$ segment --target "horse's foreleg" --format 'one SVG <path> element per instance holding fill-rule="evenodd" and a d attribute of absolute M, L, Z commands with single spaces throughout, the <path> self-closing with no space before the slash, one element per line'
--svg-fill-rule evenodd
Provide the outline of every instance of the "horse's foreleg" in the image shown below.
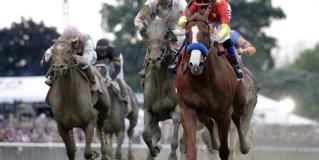
<path fill-rule="evenodd" d="M 195 109 L 189 108 L 184 104 L 180 104 L 181 120 L 184 130 L 184 136 L 186 143 L 186 152 L 187 160 L 196 160 L 197 156 L 196 138 L 197 122 L 197 114 Z"/>
<path fill-rule="evenodd" d="M 219 149 L 219 144 L 216 138 L 217 136 L 216 131 L 215 133 L 216 127 L 216 126 L 213 120 L 214 119 L 212 119 L 208 117 L 203 117 L 199 120 L 203 123 L 204 123 L 207 128 L 209 132 L 210 137 L 209 140 L 210 138 L 209 146 L 213 147 L 211 148 L 217 150 Z"/>
<path fill-rule="evenodd" d="M 241 120 L 239 115 L 233 114 L 232 117 L 232 119 L 237 129 L 238 134 L 239 138 L 240 145 L 240 149 L 243 154 L 247 154 L 249 151 L 249 147 L 246 140 L 244 133 L 241 126 Z"/>
<path fill-rule="evenodd" d="M 108 100 L 109 100 L 108 96 L 103 94 L 104 95 L 100 95 L 100 97 L 96 105 L 95 106 L 99 111 L 97 121 L 97 132 L 100 134 L 98 134 L 101 144 L 101 146 L 102 160 L 106 160 L 111 159 L 110 148 L 108 148 L 108 142 L 104 128 L 105 122 L 109 108 L 109 104 Z"/>
<path fill-rule="evenodd" d="M 117 147 L 115 157 L 117 160 L 121 160 L 122 156 L 122 146 L 124 138 L 125 126 L 124 127 L 124 128 L 116 134 L 117 142 Z"/>
<path fill-rule="evenodd" d="M 244 154 L 248 153 L 249 151 L 249 147 L 247 143 L 246 138 L 247 132 L 248 134 L 250 120 L 253 112 L 253 110 L 257 101 L 257 98 L 255 94 L 250 91 L 248 91 L 248 88 L 244 81 L 238 85 L 237 88 L 233 104 L 233 109 L 234 111 L 232 115 L 232 119 L 237 129 L 240 145 L 240 151 Z M 243 121 L 245 124 L 242 125 Z M 243 132 L 243 127 L 245 127 L 244 130 Z M 250 102 L 252 103 L 247 103 Z"/>
<path fill-rule="evenodd" d="M 147 109 L 145 109 L 144 112 L 144 128 L 142 134 L 143 139 L 147 146 L 148 146 L 149 150 L 149 154 L 147 158 L 148 159 L 154 159 L 159 153 L 161 151 L 156 148 L 158 147 L 154 147 L 152 142 L 153 142 L 155 122 L 155 119 Z"/>
<path fill-rule="evenodd" d="M 215 120 L 216 120 L 218 128 L 218 132 L 220 144 L 219 155 L 221 159 L 222 160 L 228 160 L 230 151 L 229 152 L 228 141 L 228 133 L 230 125 L 231 120 L 230 115 L 227 111 L 227 113 L 220 112 L 216 118 Z"/>
<path fill-rule="evenodd" d="M 133 110 L 129 115 L 128 118 L 130 122 L 129 128 L 127 132 L 128 137 L 129 139 L 128 154 L 128 160 L 134 160 L 133 154 L 132 151 L 132 139 L 134 131 L 134 129 L 137 123 L 138 113 L 139 112 L 135 113 L 134 112 Z"/>
<path fill-rule="evenodd" d="M 91 122 L 84 128 L 83 129 L 85 133 L 85 137 L 86 141 L 85 142 L 85 146 L 84 155 L 85 159 L 91 159 L 93 154 L 91 149 L 91 145 L 94 132 L 94 126 L 93 122 Z"/>
<path fill-rule="evenodd" d="M 169 155 L 168 160 L 177 160 L 177 156 L 176 152 L 178 145 L 178 134 L 180 123 L 180 112 L 175 110 L 172 114 L 171 116 L 172 118 L 174 129 L 173 135 L 171 143 L 171 153 Z M 178 108 L 177 106 L 176 108 Z"/>
<path fill-rule="evenodd" d="M 66 149 L 68 158 L 70 159 L 68 160 L 74 160 L 75 158 L 76 147 L 75 146 L 74 139 L 72 139 L 70 132 L 72 132 L 72 130 L 68 130 L 64 128 L 60 125 L 57 126 L 58 130 L 58 131 L 63 140 L 65 144 Z"/>

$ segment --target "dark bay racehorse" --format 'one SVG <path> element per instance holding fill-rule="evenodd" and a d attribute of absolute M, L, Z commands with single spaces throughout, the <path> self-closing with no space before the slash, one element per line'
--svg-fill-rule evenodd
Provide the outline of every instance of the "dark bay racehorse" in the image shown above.
<path fill-rule="evenodd" d="M 58 131 L 65 144 L 68 158 L 71 160 L 75 160 L 76 145 L 73 136 L 73 128 L 81 128 L 85 133 L 85 144 L 84 157 L 87 159 L 91 159 L 96 158 L 98 152 L 92 152 L 91 148 L 91 144 L 94 133 L 94 128 L 96 125 L 100 136 L 102 159 L 105 160 L 109 158 L 107 154 L 107 142 L 103 128 L 104 124 L 110 105 L 110 98 L 105 84 L 101 83 L 101 94 L 97 91 L 93 93 L 91 92 L 90 83 L 88 78 L 81 68 L 82 66 L 77 64 L 72 55 L 71 43 L 62 39 L 60 39 L 54 44 L 52 60 L 53 59 L 52 67 L 54 74 L 55 80 L 46 97 L 46 101 L 51 107 L 55 119 L 57 123 Z M 99 81 L 101 81 L 102 77 L 96 69 L 92 68 Z"/>
<path fill-rule="evenodd" d="M 129 138 L 128 156 L 128 160 L 134 160 L 132 150 L 132 138 L 135 126 L 136 126 L 138 118 L 138 114 L 139 108 L 136 96 L 130 87 L 124 82 L 125 87 L 124 88 L 128 94 L 130 98 L 128 104 L 120 99 L 121 94 L 118 88 L 111 83 L 110 82 L 106 82 L 111 101 L 111 106 L 104 128 L 106 136 L 107 134 L 112 140 L 112 135 L 115 134 L 117 139 L 117 147 L 115 157 L 117 159 L 122 159 L 122 146 L 124 138 L 125 128 L 125 118 L 127 118 L 130 122 L 127 134 Z M 97 63 L 95 66 L 101 73 L 104 78 L 110 80 L 109 71 L 110 65 L 106 65 L 102 63 Z M 128 105 L 131 105 L 130 110 Z M 117 81 L 123 81 L 121 80 L 114 80 Z M 111 149 L 113 146 L 108 147 Z"/>
<path fill-rule="evenodd" d="M 209 117 L 214 119 L 217 124 L 220 144 L 219 155 L 222 160 L 228 160 L 229 154 L 228 142 L 227 138 L 231 120 L 232 119 L 237 129 L 240 141 L 240 148 L 242 153 L 247 153 L 249 148 L 246 142 L 244 134 L 242 130 L 241 121 L 244 109 L 247 104 L 247 99 L 248 87 L 247 76 L 242 81 L 237 81 L 231 65 L 225 56 L 217 56 L 217 49 L 211 45 L 210 38 L 210 27 L 206 20 L 198 19 L 188 20 L 186 24 L 186 48 L 182 55 L 181 63 L 177 70 L 176 85 L 179 105 L 180 105 L 182 125 L 183 125 L 187 152 L 187 160 L 194 160 L 197 158 L 196 141 L 196 123 L 198 117 Z"/>
<path fill-rule="evenodd" d="M 171 144 L 171 152 L 168 159 L 177 159 L 176 150 L 178 146 L 178 131 L 180 122 L 180 118 L 175 89 L 173 83 L 175 76 L 168 72 L 167 68 L 174 58 L 170 46 L 170 42 L 173 36 L 164 21 L 159 19 L 153 21 L 148 27 L 146 35 L 144 36 L 144 40 L 147 47 L 146 60 L 146 65 L 145 78 L 142 82 L 142 88 L 144 96 L 144 127 L 142 136 L 149 149 L 149 154 L 147 159 L 154 159 L 159 153 L 161 148 L 157 144 L 161 137 L 161 131 L 159 125 L 159 121 L 163 121 L 169 119 L 173 119 L 174 132 Z"/>

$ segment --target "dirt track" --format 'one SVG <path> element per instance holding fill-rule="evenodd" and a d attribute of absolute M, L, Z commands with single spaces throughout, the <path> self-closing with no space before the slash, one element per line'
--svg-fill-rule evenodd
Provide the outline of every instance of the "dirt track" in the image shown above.
<path fill-rule="evenodd" d="M 55 160 L 67 160 L 63 144 L 58 144 L 60 145 L 36 146 L 32 147 L 31 145 L 29 146 L 17 147 L 12 145 L 4 147 L 0 145 L 0 160 Z M 318 160 L 319 154 L 319 148 L 303 148 L 269 147 L 254 147 L 248 155 L 243 156 L 238 160 L 300 160 Z M 134 145 L 134 152 L 135 160 L 143 160 L 146 158 L 146 154 L 147 150 L 144 145 Z M 212 155 L 207 153 L 205 147 L 199 147 L 198 156 L 198 160 L 218 160 L 217 155 Z M 158 160 L 166 160 L 168 156 L 169 151 L 168 146 L 164 146 L 162 151 L 157 159 Z M 83 160 L 82 148 L 78 149 L 77 156 L 77 160 Z M 126 148 L 124 150 L 123 160 L 126 160 Z"/>

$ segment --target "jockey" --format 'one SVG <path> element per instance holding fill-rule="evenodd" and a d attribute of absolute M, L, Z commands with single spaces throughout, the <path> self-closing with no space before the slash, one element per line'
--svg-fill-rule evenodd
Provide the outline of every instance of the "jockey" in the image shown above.
<path fill-rule="evenodd" d="M 128 96 L 126 84 L 124 80 L 123 73 L 123 62 L 122 55 L 119 51 L 109 44 L 109 40 L 103 38 L 99 40 L 98 40 L 96 45 L 97 59 L 96 65 L 97 64 L 99 64 L 112 65 L 112 69 L 110 69 L 111 73 L 110 72 L 110 77 L 112 82 L 116 81 L 119 85 L 120 92 L 121 94 L 119 98 L 127 103 L 129 102 L 129 94 Z M 113 84 L 115 83 L 110 83 Z"/>
<path fill-rule="evenodd" d="M 185 35 L 182 28 L 177 25 L 178 20 L 181 14 L 185 8 L 186 8 L 187 4 L 185 0 L 147 0 L 144 5 L 141 9 L 136 16 L 134 20 L 134 24 L 141 36 L 142 36 L 142 38 L 146 31 L 144 24 L 149 24 L 151 20 L 151 15 L 155 13 L 157 18 L 163 19 L 168 25 L 170 29 L 174 34 L 176 36 L 178 36 L 174 38 L 177 39 L 178 43 L 177 44 L 172 43 L 171 46 L 176 49 L 178 49 L 178 47 L 181 43 L 180 42 L 181 37 Z M 141 78 L 145 75 L 145 71 L 146 61 L 148 57 L 146 55 L 145 57 L 142 71 L 140 73 Z"/>
<path fill-rule="evenodd" d="M 250 55 L 254 55 L 256 52 L 256 48 L 248 41 L 237 31 L 233 30 L 231 30 L 230 35 L 234 45 L 235 46 L 237 50 L 239 55 L 250 56 Z"/>
<path fill-rule="evenodd" d="M 237 59 L 237 53 L 233 43 L 231 39 L 230 38 L 230 25 L 229 27 L 231 16 L 231 9 L 227 1 L 228 0 L 193 0 L 188 6 L 188 8 L 187 8 L 191 15 L 195 14 L 195 13 L 203 15 L 206 11 L 207 9 L 211 10 L 208 12 L 210 12 L 207 18 L 208 18 L 209 23 L 213 26 L 214 31 L 218 31 L 211 34 L 211 38 L 219 43 L 221 43 L 228 53 L 232 62 L 233 67 L 236 74 L 237 79 L 239 79 L 239 80 L 243 78 L 243 73 Z M 187 11 L 184 11 L 181 18 L 179 19 L 178 24 L 179 26 L 184 27 L 187 21 L 186 12 Z M 174 71 L 175 69 L 176 71 L 176 65 L 172 64 L 169 68 Z"/>
<path fill-rule="evenodd" d="M 97 91 L 98 87 L 93 73 L 91 67 L 92 64 L 94 64 L 97 58 L 96 52 L 94 50 L 94 45 L 93 41 L 89 35 L 87 34 L 81 33 L 76 27 L 70 26 L 66 28 L 65 28 L 62 34 L 58 39 L 62 39 L 66 40 L 71 43 L 72 48 L 74 54 L 72 55 L 75 59 L 77 63 L 85 67 L 81 67 L 87 75 L 91 84 L 91 87 L 92 91 Z M 53 53 L 53 49 L 54 45 L 51 46 L 51 47 L 47 49 L 40 63 L 42 65 L 48 62 L 51 58 Z M 47 74 L 48 76 L 45 82 L 47 85 L 51 86 L 53 83 L 53 72 L 51 68 L 50 68 Z"/>

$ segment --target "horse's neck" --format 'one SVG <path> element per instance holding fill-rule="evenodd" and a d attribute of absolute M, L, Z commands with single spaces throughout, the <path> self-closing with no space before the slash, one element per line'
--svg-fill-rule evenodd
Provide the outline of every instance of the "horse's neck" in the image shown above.
<path fill-rule="evenodd" d="M 172 60 L 173 57 L 170 53 L 169 55 L 165 57 L 165 58 L 161 64 L 160 68 L 157 70 L 155 70 L 150 67 L 149 67 L 148 71 L 149 73 L 148 80 L 149 78 L 151 82 L 156 84 L 159 85 L 163 85 L 163 82 L 167 81 L 171 81 L 173 78 L 172 74 L 169 72 L 167 68 L 168 68 L 169 64 Z"/>
<path fill-rule="evenodd" d="M 68 70 L 68 74 L 67 72 L 66 75 L 63 75 L 56 78 L 56 82 L 55 82 L 57 86 L 56 87 L 60 89 L 62 91 L 61 93 L 68 96 L 69 97 L 77 94 L 82 92 L 84 92 L 80 90 L 84 88 L 85 87 L 79 87 L 79 84 L 81 84 L 81 86 L 84 86 L 85 81 L 87 81 L 83 72 L 78 68 L 73 68 Z"/>

